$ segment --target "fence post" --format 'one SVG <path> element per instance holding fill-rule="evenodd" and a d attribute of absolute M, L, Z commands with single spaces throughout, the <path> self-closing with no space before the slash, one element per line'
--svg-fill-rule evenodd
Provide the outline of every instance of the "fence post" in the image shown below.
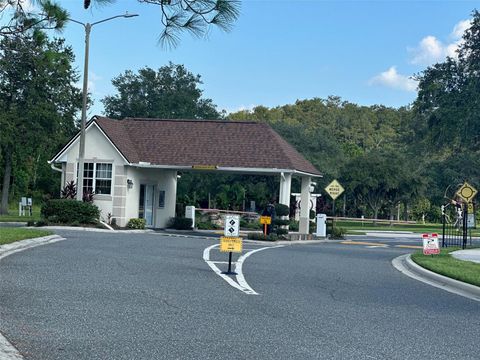
<path fill-rule="evenodd" d="M 445 237 L 446 225 L 446 221 L 445 206 L 443 205 L 441 206 L 442 216 L 442 247 L 446 247 Z"/>

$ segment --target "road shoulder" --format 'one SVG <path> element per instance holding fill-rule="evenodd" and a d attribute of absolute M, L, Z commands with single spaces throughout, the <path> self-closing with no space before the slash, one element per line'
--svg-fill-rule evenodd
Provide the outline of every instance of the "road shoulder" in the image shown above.
<path fill-rule="evenodd" d="M 47 236 L 36 238 L 23 240 L 3 245 L 0 246 L 0 261 L 4 258 L 15 253 L 35 247 L 61 241 L 66 239 L 56 235 Z M 0 360 L 22 360 L 23 357 L 18 351 L 0 332 Z"/>

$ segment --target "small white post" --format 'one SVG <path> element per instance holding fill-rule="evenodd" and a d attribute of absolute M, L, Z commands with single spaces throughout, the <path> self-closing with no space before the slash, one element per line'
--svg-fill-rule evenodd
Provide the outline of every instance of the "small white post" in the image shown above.
<path fill-rule="evenodd" d="M 192 219 L 192 228 L 195 228 L 195 206 L 186 206 L 186 208 L 185 217 L 188 218 Z"/>

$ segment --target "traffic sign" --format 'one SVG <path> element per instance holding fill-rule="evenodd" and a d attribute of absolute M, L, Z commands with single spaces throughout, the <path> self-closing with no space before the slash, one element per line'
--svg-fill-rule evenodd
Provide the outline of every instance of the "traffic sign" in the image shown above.
<path fill-rule="evenodd" d="M 240 219 L 239 215 L 226 215 L 225 220 L 225 226 L 224 233 L 225 237 L 238 237 L 239 235 L 239 229 Z"/>
<path fill-rule="evenodd" d="M 434 233 L 430 234 L 422 234 L 423 242 L 423 253 L 424 255 L 428 255 L 439 254 L 440 250 L 438 240 L 438 234 Z"/>
<path fill-rule="evenodd" d="M 271 223 L 271 217 L 269 216 L 260 216 L 260 224 L 270 225 Z"/>
<path fill-rule="evenodd" d="M 337 180 L 333 180 L 325 189 L 325 190 L 330 196 L 333 200 L 334 200 L 344 192 L 344 189 L 341 185 Z"/>
<path fill-rule="evenodd" d="M 220 240 L 220 251 L 223 252 L 242 252 L 242 239 L 238 237 L 221 237 Z"/>
<path fill-rule="evenodd" d="M 456 193 L 456 195 L 463 199 L 464 201 L 468 203 L 475 197 L 478 192 L 474 187 L 467 182 L 465 182 Z"/>

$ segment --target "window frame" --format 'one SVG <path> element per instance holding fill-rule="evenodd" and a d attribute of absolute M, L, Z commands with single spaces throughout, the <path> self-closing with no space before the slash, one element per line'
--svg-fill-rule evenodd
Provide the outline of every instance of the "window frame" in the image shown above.
<path fill-rule="evenodd" d="M 84 161 L 84 175 L 83 180 L 90 179 L 92 180 L 92 186 L 91 188 L 94 195 L 101 195 L 112 196 L 113 176 L 113 163 L 107 162 L 98 162 Z M 110 165 L 110 178 L 97 178 L 97 165 Z M 110 181 L 109 193 L 96 193 L 97 185 L 97 180 Z M 88 164 L 93 164 L 93 177 L 85 177 L 85 167 Z M 89 187 L 82 184 L 82 191 L 85 192 Z M 77 161 L 77 185 L 78 183 L 78 178 L 79 164 Z M 104 169 L 99 171 L 106 171 Z M 87 171 L 91 171 L 88 168 Z"/>

